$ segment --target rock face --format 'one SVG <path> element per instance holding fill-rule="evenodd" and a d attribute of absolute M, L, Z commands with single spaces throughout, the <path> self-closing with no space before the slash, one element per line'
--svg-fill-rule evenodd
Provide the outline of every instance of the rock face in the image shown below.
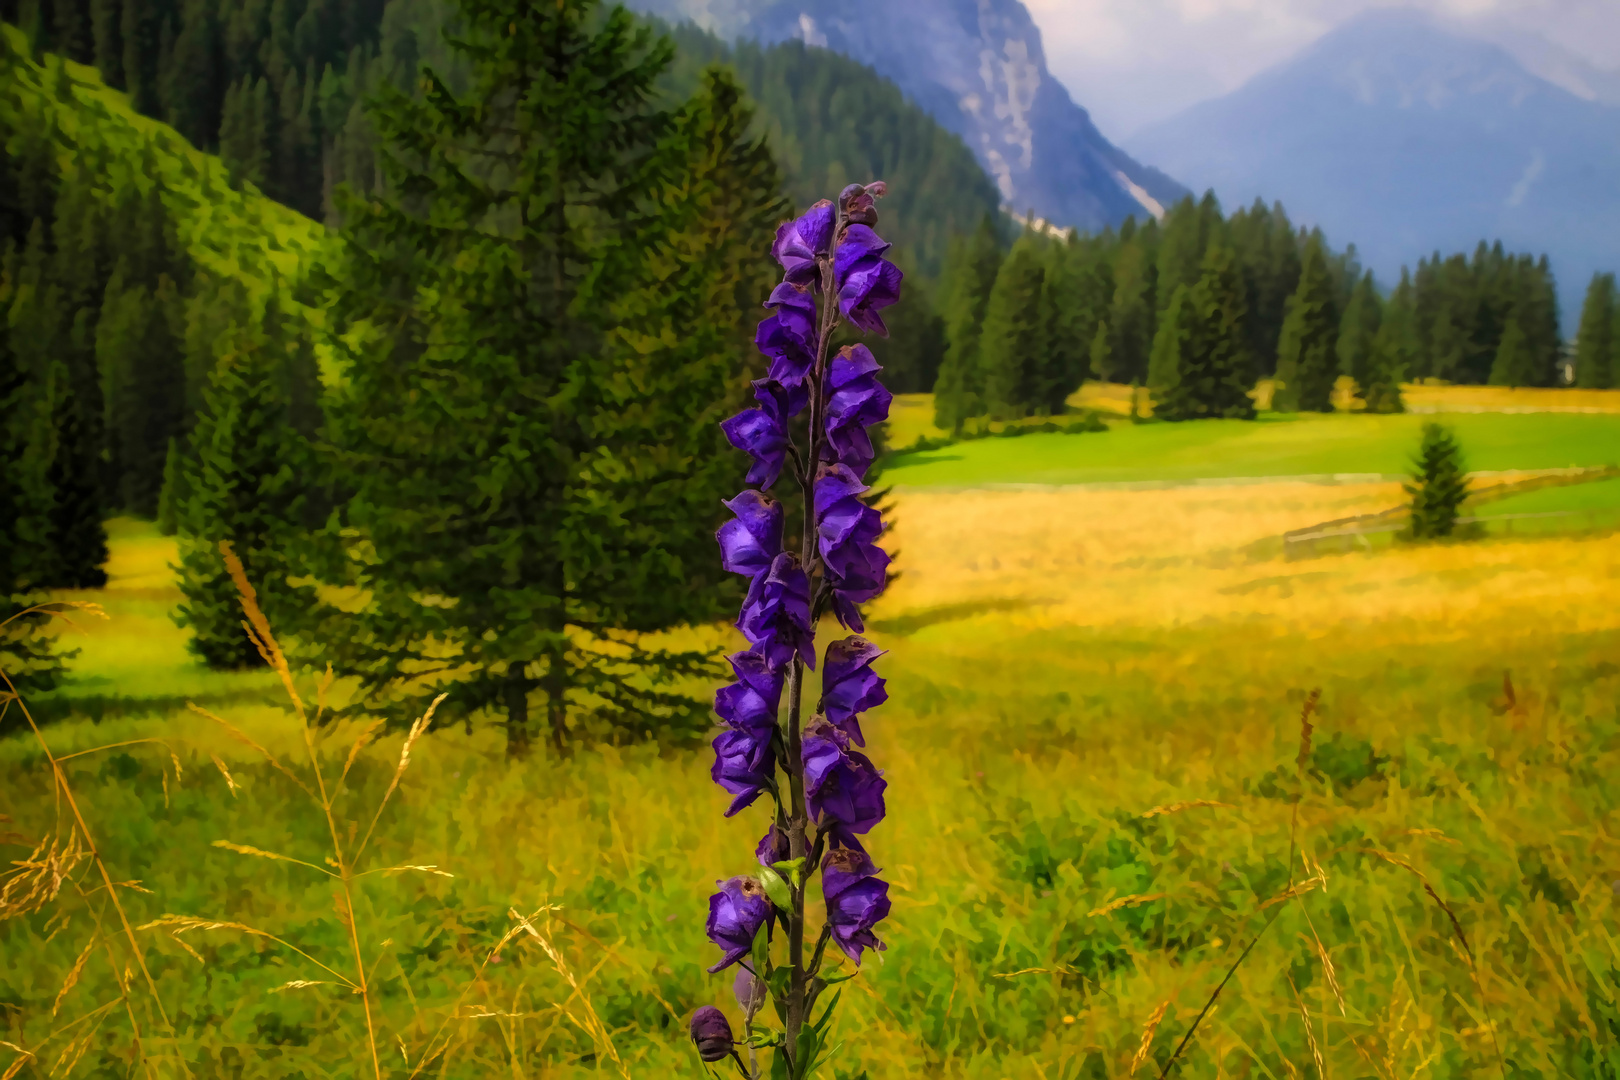
<path fill-rule="evenodd" d="M 1479 239 L 1501 239 L 1509 249 L 1549 253 L 1558 279 L 1566 329 L 1592 270 L 1620 267 L 1620 109 L 1580 97 L 1531 73 L 1504 50 L 1405 11 L 1364 16 L 1329 34 L 1296 58 L 1259 76 L 1227 96 L 1203 103 L 1132 138 L 1128 143 L 1196 187 L 1213 187 L 1228 209 L 1258 197 L 1281 200 L 1296 219 L 1321 225 L 1335 244 L 1354 242 L 1366 264 L 1388 285 L 1400 268 L 1435 250 L 1471 252 Z"/>
<path fill-rule="evenodd" d="M 961 136 L 997 184 L 1007 208 L 1021 215 L 1029 210 L 1056 224 L 1095 230 L 1133 215 L 1156 214 L 1187 191 L 1160 171 L 1142 165 L 1107 140 L 1047 69 L 1038 29 L 1020 0 L 629 0 L 630 7 L 671 20 L 689 19 L 725 38 L 746 38 L 768 43 L 797 39 L 856 58 L 888 77 L 941 124 Z"/>

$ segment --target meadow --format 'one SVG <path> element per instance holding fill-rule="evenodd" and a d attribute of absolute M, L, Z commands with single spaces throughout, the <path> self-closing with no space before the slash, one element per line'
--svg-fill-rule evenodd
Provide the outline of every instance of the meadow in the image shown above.
<path fill-rule="evenodd" d="M 1242 960 L 1176 1063 L 1177 1075 L 1252 1077 L 1620 1076 L 1620 708 L 1620 547 L 1594 530 L 1379 548 L 1284 563 L 1273 541 L 1287 531 L 1398 505 L 1399 483 L 1275 481 L 1153 490 L 997 490 L 984 486 L 1401 472 L 1422 417 L 1327 417 L 1251 424 L 1127 425 L 1103 433 L 987 439 L 897 461 L 893 543 L 903 575 L 869 614 L 893 698 L 866 722 L 870 754 L 887 770 L 890 816 L 873 851 L 896 888 L 885 953 L 847 985 L 836 1076 L 1062 1079 L 1158 1075 L 1234 963 Z M 128 1073 L 137 1029 L 153 1075 L 352 1076 L 386 1073 L 391 1076 L 701 1076 L 683 1021 L 698 1004 L 732 1006 L 729 976 L 706 976 L 705 902 L 714 878 L 747 871 L 765 818 L 758 807 L 727 821 L 701 746 L 578 747 L 571 757 L 507 762 L 495 724 L 458 725 L 411 737 L 345 723 L 318 730 L 314 747 L 345 780 L 329 816 L 307 794 L 304 739 L 273 674 L 207 675 L 188 662 L 173 624 L 172 541 L 127 520 L 116 526 L 105 620 L 80 616 L 78 675 L 42 730 L 108 872 L 77 860 L 57 901 L 0 923 L 0 1032 L 21 1075 Z M 1620 460 L 1620 416 L 1536 413 L 1451 416 L 1475 469 L 1534 469 Z M 13 860 L 74 820 L 31 733 L 0 739 L 0 838 Z M 349 855 L 373 824 L 365 876 L 347 893 L 328 876 L 334 839 Z M 1515 496 L 1603 501 L 1611 481 Z M 296 683 L 306 703 L 319 696 L 312 672 Z M 368 995 L 352 994 L 357 953 Z"/>

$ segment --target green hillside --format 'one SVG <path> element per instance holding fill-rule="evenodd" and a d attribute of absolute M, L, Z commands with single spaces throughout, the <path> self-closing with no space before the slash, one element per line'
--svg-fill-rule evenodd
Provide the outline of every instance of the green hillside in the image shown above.
<path fill-rule="evenodd" d="M 26 56 L 26 38 L 14 27 L 0 25 L 0 118 L 13 128 L 53 128 L 61 166 L 89 165 L 97 175 L 97 188 L 106 195 L 131 185 L 147 192 L 156 179 L 188 250 L 200 268 L 217 276 L 239 279 L 258 290 L 299 280 L 326 243 L 326 228 L 260 194 L 251 184 L 233 190 L 218 158 L 195 149 L 169 126 L 136 113 L 127 94 L 108 87 L 94 68 L 46 54 L 40 64 Z"/>

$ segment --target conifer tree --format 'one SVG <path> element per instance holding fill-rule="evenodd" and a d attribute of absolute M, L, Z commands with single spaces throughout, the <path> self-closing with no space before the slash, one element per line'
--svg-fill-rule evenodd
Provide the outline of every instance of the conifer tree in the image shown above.
<path fill-rule="evenodd" d="M 1339 322 L 1327 260 L 1320 237 L 1313 235 L 1306 245 L 1299 282 L 1289 302 L 1279 341 L 1279 355 L 1273 408 L 1278 411 L 1332 411 L 1331 397 L 1338 372 L 1336 350 Z"/>
<path fill-rule="evenodd" d="M 984 387 L 980 348 L 983 325 L 991 293 L 1003 259 L 1002 245 L 994 222 L 987 216 L 969 241 L 955 243 L 947 264 L 945 279 L 947 348 L 935 386 L 935 426 L 959 433 L 965 420 L 984 413 Z"/>
<path fill-rule="evenodd" d="M 1046 407 L 1049 397 L 1043 393 L 1048 365 L 1048 344 L 1042 309 L 1042 295 L 1045 273 L 1039 241 L 1026 234 L 1015 245 L 999 271 L 987 305 L 982 334 L 981 349 L 986 411 L 994 418 L 1003 419 L 1024 416 L 1037 407 Z"/>
<path fill-rule="evenodd" d="M 1113 370 L 1113 361 L 1110 349 L 1112 336 L 1110 327 L 1106 319 L 1098 322 L 1089 346 L 1089 371 L 1095 377 L 1106 382 Z"/>
<path fill-rule="evenodd" d="M 187 647 L 211 668 L 226 670 L 260 666 L 264 661 L 243 628 L 238 595 L 225 567 L 218 543 L 229 540 L 259 596 L 261 608 L 277 624 L 292 612 L 294 589 L 288 584 L 289 554 L 301 510 L 308 465 L 306 449 L 289 422 L 287 401 L 281 389 L 284 343 L 267 337 L 262 327 L 237 325 L 221 343 L 222 351 L 205 395 L 206 409 L 193 437 L 194 455 L 186 467 L 186 494 L 177 522 L 181 540 L 179 578 L 185 601 L 175 612 L 176 623 L 193 631 Z"/>
<path fill-rule="evenodd" d="M 1468 494 L 1468 483 L 1461 452 L 1450 429 L 1433 422 L 1424 424 L 1420 448 L 1413 464 L 1412 481 L 1402 486 L 1411 498 L 1411 514 L 1408 535 L 1414 539 L 1444 538 L 1455 532 L 1459 509 Z"/>
<path fill-rule="evenodd" d="M 1253 419 L 1256 411 L 1250 393 L 1256 380 L 1249 348 L 1248 311 L 1245 286 L 1234 252 L 1222 243 L 1214 243 L 1207 250 L 1198 280 L 1188 297 L 1193 324 L 1190 339 L 1193 347 L 1189 386 L 1195 417 Z"/>
<path fill-rule="evenodd" d="M 1531 386 L 1537 384 L 1536 359 L 1531 349 L 1531 345 L 1516 313 L 1510 316 L 1502 336 L 1491 371 L 1490 384 L 1511 387 Z"/>
<path fill-rule="evenodd" d="M 92 421 L 81 391 L 85 383 L 73 376 L 67 365 L 59 361 L 51 367 L 50 388 L 53 433 L 51 457 L 46 479 L 51 495 L 48 540 L 49 575 L 47 583 L 53 587 L 82 589 L 103 587 L 107 579 L 103 566 L 108 555 L 99 469 L 99 446 L 92 436 L 100 427 Z"/>
<path fill-rule="evenodd" d="M 1620 317 L 1620 307 L 1617 303 L 1615 274 L 1594 273 L 1585 296 L 1576 341 L 1575 365 L 1576 385 L 1585 388 L 1608 388 L 1614 386 L 1620 367 L 1616 362 L 1620 347 L 1616 334 L 1617 321 Z"/>
<path fill-rule="evenodd" d="M 1037 411 L 1060 416 L 1066 409 L 1067 398 L 1081 386 L 1088 374 L 1090 333 L 1085 329 L 1093 315 L 1085 305 L 1086 297 L 1082 295 L 1081 278 L 1075 267 L 1075 251 L 1068 243 L 1050 243 L 1046 247 L 1040 311 L 1045 347 L 1045 361 L 1034 389 L 1032 404 Z"/>
<path fill-rule="evenodd" d="M 1374 368 L 1376 360 L 1375 345 L 1383 315 L 1383 305 L 1370 270 L 1357 280 L 1342 318 L 1336 349 L 1341 373 L 1349 377 L 1354 383 L 1353 394 L 1365 402 L 1368 388 L 1375 381 Z"/>
<path fill-rule="evenodd" d="M 163 475 L 163 485 L 160 493 L 156 518 L 156 522 L 162 535 L 173 536 L 178 532 L 179 521 L 187 496 L 185 478 L 186 467 L 177 438 L 171 438 L 165 460 Z"/>
<path fill-rule="evenodd" d="M 745 360 L 731 351 L 642 349 L 647 342 L 683 342 L 725 311 L 728 340 L 754 306 L 739 304 L 722 268 L 748 266 L 771 247 L 761 216 L 779 209 L 776 179 L 759 171 L 768 159 L 746 146 L 720 147 L 719 130 L 739 130 L 718 103 L 691 125 L 653 104 L 671 49 L 624 13 L 581 0 L 534 6 L 522 0 L 462 0 L 454 49 L 471 70 L 466 94 L 454 93 L 435 70 L 425 68 L 420 99 L 384 89 L 374 110 L 390 183 L 367 203 L 350 202 L 334 319 L 359 333 L 343 341 L 350 381 L 328 414 L 336 467 L 354 491 L 341 517 L 365 539 L 368 555 L 358 570 L 369 606 L 329 626 L 334 662 L 380 703 L 447 691 L 454 709 L 502 708 L 513 753 L 528 747 L 530 695 L 541 693 L 552 740 L 563 746 L 582 721 L 688 722 L 704 708 L 669 694 L 669 680 L 691 674 L 693 660 L 624 635 L 715 617 L 723 602 L 709 536 L 734 469 L 717 426 L 732 405 Z M 730 222 L 705 259 L 715 273 L 668 288 L 661 275 L 680 269 L 671 253 Z M 737 153 L 757 161 L 748 185 L 729 184 Z M 687 184 L 713 193 L 694 204 Z"/>
<path fill-rule="evenodd" d="M 120 507 L 148 519 L 156 513 L 168 443 L 185 426 L 185 377 L 181 339 L 175 328 L 180 314 L 178 291 L 169 276 L 160 274 L 153 289 L 137 284 L 126 287 L 128 266 L 122 266 L 109 283 L 96 333 L 96 354 L 106 385 L 107 430 L 112 462 L 111 486 Z"/>
<path fill-rule="evenodd" d="M 1134 381 L 1146 376 L 1155 329 L 1155 271 L 1153 262 L 1155 241 L 1153 230 L 1144 226 L 1127 239 L 1123 236 L 1115 267 L 1115 290 L 1107 320 L 1111 328 L 1110 350 L 1113 366 L 1110 378 L 1115 381 Z"/>
<path fill-rule="evenodd" d="M 1192 326 L 1196 321 L 1196 313 L 1192 310 L 1191 291 L 1185 284 L 1177 287 L 1168 306 L 1159 318 L 1151 352 L 1147 383 L 1152 395 L 1154 417 L 1167 420 L 1185 420 L 1197 415 L 1195 376 L 1190 367 L 1192 355 L 1200 345 L 1193 340 Z"/>
<path fill-rule="evenodd" d="M 1400 386 L 1407 373 L 1416 367 L 1417 346 L 1416 315 L 1411 274 L 1403 269 L 1401 279 L 1384 310 L 1373 345 L 1367 384 L 1359 389 L 1367 411 L 1374 413 L 1396 413 L 1404 411 Z"/>

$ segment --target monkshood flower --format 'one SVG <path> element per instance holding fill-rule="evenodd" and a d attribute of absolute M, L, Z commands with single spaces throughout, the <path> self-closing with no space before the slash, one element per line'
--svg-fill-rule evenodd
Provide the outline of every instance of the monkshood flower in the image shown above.
<path fill-rule="evenodd" d="M 761 865 L 768 866 L 788 860 L 791 856 L 790 838 L 774 822 L 756 848 L 756 857 Z"/>
<path fill-rule="evenodd" d="M 776 287 L 766 305 L 776 313 L 761 322 L 756 330 L 756 345 L 760 352 L 771 360 L 768 378 L 790 389 L 800 387 L 817 357 L 816 304 L 809 287 L 783 282 Z"/>
<path fill-rule="evenodd" d="M 883 530 L 881 514 L 858 497 L 868 489 L 846 465 L 835 464 L 820 468 L 815 486 L 817 513 L 817 541 L 827 580 L 833 589 L 833 611 L 842 624 L 859 632 L 864 625 L 857 605 L 878 596 L 886 586 L 889 557 L 875 542 Z"/>
<path fill-rule="evenodd" d="M 771 738 L 772 728 L 746 727 L 730 727 L 721 732 L 712 742 L 716 760 L 711 767 L 711 779 L 734 798 L 724 815 L 730 817 L 751 805 L 770 785 L 775 767 Z"/>
<path fill-rule="evenodd" d="M 809 816 L 819 827 L 836 829 L 860 836 L 882 821 L 886 813 L 884 794 L 887 784 L 870 759 L 860 752 L 849 750 L 849 737 L 821 717 L 816 717 L 805 727 L 802 742 L 806 805 Z"/>
<path fill-rule="evenodd" d="M 822 691 L 819 710 L 829 723 L 843 731 L 857 746 L 866 746 L 857 715 L 887 701 L 886 680 L 873 671 L 871 664 L 885 652 L 859 636 L 852 636 L 829 645 L 825 654 Z"/>
<path fill-rule="evenodd" d="M 753 381 L 754 396 L 761 406 L 746 410 L 721 423 L 722 430 L 733 446 L 749 454 L 754 460 L 746 479 L 748 483 L 765 490 L 773 485 L 781 473 L 790 443 L 786 421 L 806 408 L 809 397 L 808 387 L 802 382 L 788 388 L 771 378 Z"/>
<path fill-rule="evenodd" d="M 824 858 L 822 864 L 822 885 L 832 940 L 859 967 L 862 951 L 868 947 L 882 952 L 887 947 L 873 934 L 873 927 L 889 914 L 891 906 L 888 896 L 888 884 L 880 880 L 869 856 L 863 851 L 835 846 Z"/>
<path fill-rule="evenodd" d="M 721 551 L 723 568 L 729 572 L 755 577 L 769 570 L 773 561 L 782 550 L 784 515 L 782 505 L 767 495 L 750 489 L 723 503 L 736 517 L 721 526 L 716 535 Z"/>
<path fill-rule="evenodd" d="M 810 623 L 810 588 L 808 579 L 795 552 L 783 552 L 775 557 L 767 573 L 755 577 L 746 596 L 737 626 L 772 669 L 778 669 L 790 662 L 795 654 L 799 655 L 807 666 L 813 669 L 815 660 L 814 633 Z"/>
<path fill-rule="evenodd" d="M 881 367 L 866 346 L 858 344 L 841 349 L 830 363 L 828 373 L 829 394 L 825 427 L 827 438 L 823 454 L 826 459 L 847 465 L 857 476 L 863 476 L 874 458 L 874 451 L 867 428 L 887 420 L 892 394 L 876 379 Z"/>
<path fill-rule="evenodd" d="M 725 951 L 721 960 L 707 970 L 712 974 L 724 969 L 748 954 L 752 948 L 755 937 L 770 914 L 771 906 L 762 886 L 753 878 L 738 876 L 724 882 L 719 892 L 711 896 L 706 932 L 711 941 Z"/>
<path fill-rule="evenodd" d="M 840 238 L 834 258 L 835 273 L 839 283 L 838 302 L 841 313 L 851 324 L 887 338 L 887 328 L 877 311 L 898 302 L 903 274 L 895 265 L 882 257 L 892 245 L 882 240 L 867 224 L 850 224 Z"/>
<path fill-rule="evenodd" d="M 831 246 L 836 220 L 835 208 L 828 199 L 816 202 L 803 216 L 779 226 L 771 254 L 784 269 L 786 281 L 794 285 L 819 286 L 821 271 L 816 261 L 827 254 Z"/>
<path fill-rule="evenodd" d="M 770 669 L 761 655 L 753 652 L 740 652 L 727 657 L 737 681 L 718 690 L 715 699 L 715 711 L 725 721 L 735 727 L 745 728 L 774 727 L 777 718 L 784 671 Z"/>
<path fill-rule="evenodd" d="M 728 1020 L 720 1010 L 713 1006 L 704 1006 L 695 1011 L 690 1021 L 690 1035 L 698 1050 L 701 1060 L 710 1063 L 721 1061 L 732 1055 L 734 1042 Z"/>

